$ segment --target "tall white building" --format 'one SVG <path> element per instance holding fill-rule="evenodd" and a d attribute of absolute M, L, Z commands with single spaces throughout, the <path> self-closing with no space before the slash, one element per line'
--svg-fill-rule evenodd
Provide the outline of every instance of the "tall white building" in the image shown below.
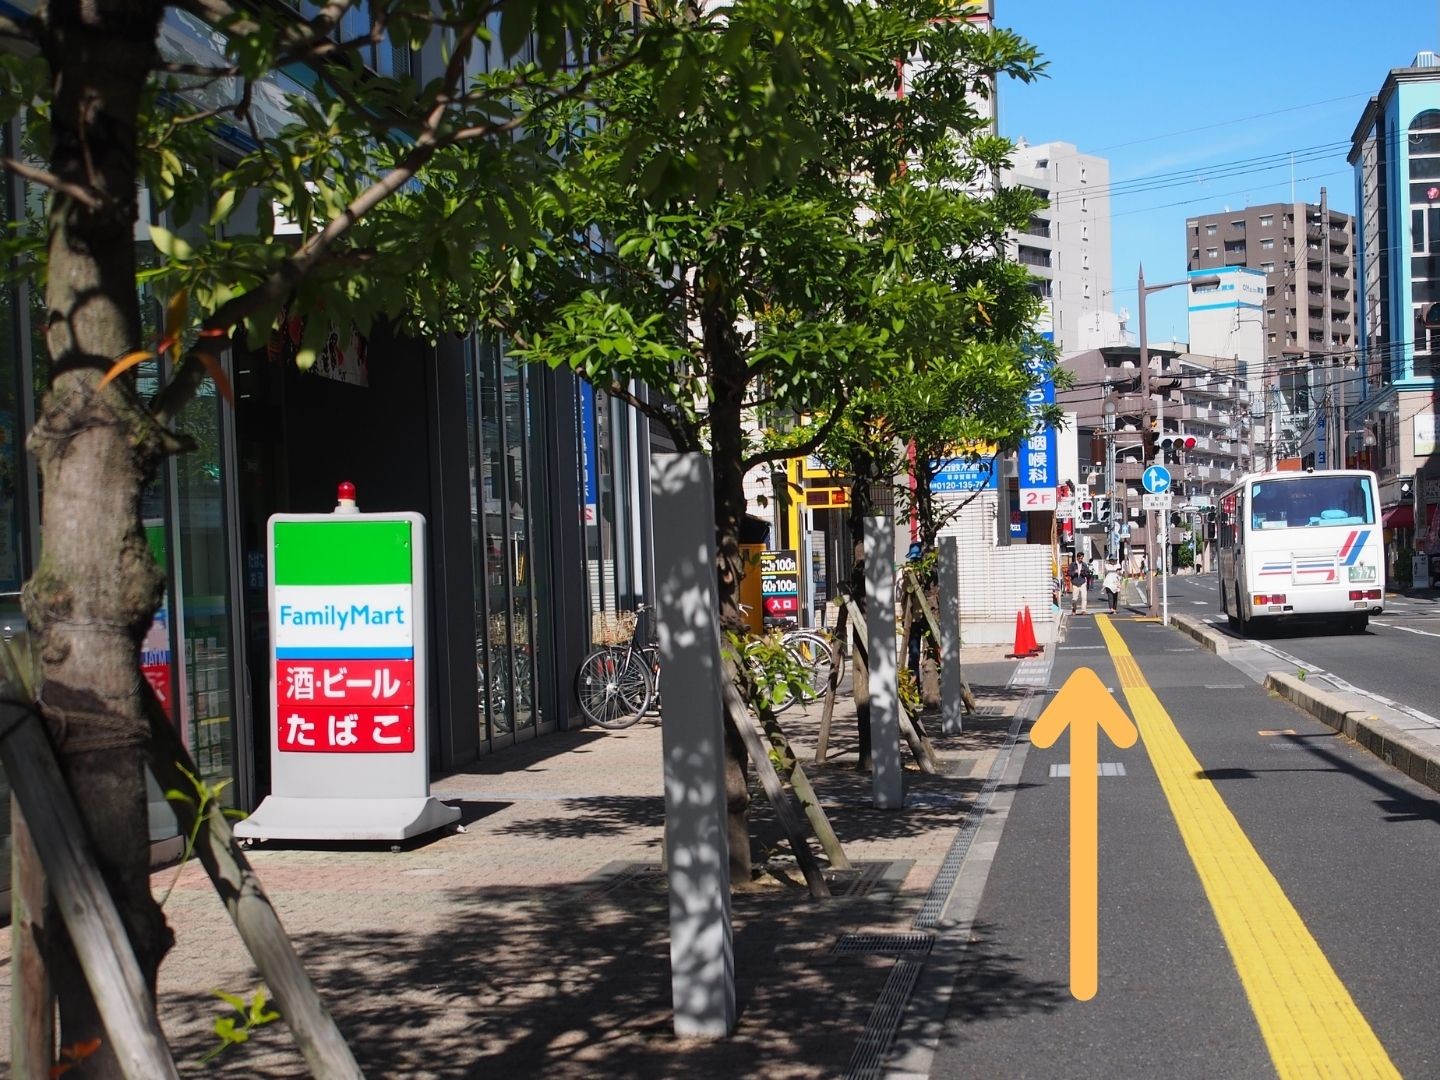
<path fill-rule="evenodd" d="M 1047 207 L 1033 216 L 1027 229 L 1010 237 L 1009 254 L 1037 276 L 1036 290 L 1047 303 L 1057 348 L 1061 356 L 1080 350 L 1123 344 L 1121 320 L 1108 310 L 1112 278 L 1112 254 L 1108 159 L 1080 152 L 1074 144 L 1059 142 L 1030 145 L 1019 139 L 1011 167 L 1001 172 L 1002 186 L 1031 188 L 1047 202 Z"/>

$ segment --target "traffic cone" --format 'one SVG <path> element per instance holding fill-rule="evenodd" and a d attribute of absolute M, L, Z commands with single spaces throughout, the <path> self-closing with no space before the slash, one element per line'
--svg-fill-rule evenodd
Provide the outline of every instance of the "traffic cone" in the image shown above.
<path fill-rule="evenodd" d="M 1029 607 L 1026 605 L 1023 610 L 1026 629 L 1026 641 L 1030 648 L 1030 655 L 1034 656 L 1043 654 L 1044 649 L 1038 642 L 1034 632 L 1033 621 Z"/>
<path fill-rule="evenodd" d="M 1006 658 L 1025 658 L 1031 655 L 1029 648 L 1026 644 L 1027 629 L 1023 611 L 1017 610 L 1013 650 Z"/>
<path fill-rule="evenodd" d="M 1034 656 L 1040 651 L 1036 642 L 1033 629 L 1033 623 L 1027 606 L 1017 612 L 1015 640 L 1013 652 L 1006 656 L 1012 658 L 1026 658 Z"/>

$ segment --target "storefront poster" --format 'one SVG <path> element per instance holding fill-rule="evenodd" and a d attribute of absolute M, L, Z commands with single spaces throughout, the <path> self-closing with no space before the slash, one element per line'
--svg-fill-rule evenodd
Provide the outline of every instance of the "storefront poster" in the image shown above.
<path fill-rule="evenodd" d="M 585 525 L 598 524 L 598 494 L 599 487 L 596 443 L 594 388 L 589 383 L 581 379 L 579 387 L 581 414 L 580 420 L 581 434 L 581 469 L 583 488 L 583 521 Z"/>
<path fill-rule="evenodd" d="M 762 601 L 767 624 L 775 622 L 792 623 L 799 617 L 799 563 L 797 551 L 787 550 L 764 550 L 760 557 L 760 566 Z"/>

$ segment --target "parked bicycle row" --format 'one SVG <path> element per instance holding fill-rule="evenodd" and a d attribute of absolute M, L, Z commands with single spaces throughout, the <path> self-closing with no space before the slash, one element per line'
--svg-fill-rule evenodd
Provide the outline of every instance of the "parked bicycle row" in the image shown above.
<path fill-rule="evenodd" d="M 649 605 L 640 604 L 633 612 L 612 613 L 607 634 L 613 640 L 599 644 L 581 663 L 575 677 L 575 693 L 583 715 L 604 728 L 621 729 L 660 709 L 660 668 L 658 643 L 645 632 L 650 620 L 642 618 Z M 838 664 L 843 673 L 844 653 L 834 647 L 833 636 L 823 629 L 794 628 L 736 642 L 738 658 L 748 667 L 755 693 L 775 712 L 786 710 L 797 702 L 810 703 L 823 695 Z"/>

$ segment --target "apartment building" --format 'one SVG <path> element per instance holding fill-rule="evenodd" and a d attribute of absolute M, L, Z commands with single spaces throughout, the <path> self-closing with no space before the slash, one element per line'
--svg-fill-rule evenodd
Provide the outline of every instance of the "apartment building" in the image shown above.
<path fill-rule="evenodd" d="M 1102 537 L 1109 530 L 1124 538 L 1127 555 L 1146 552 L 1141 474 L 1154 457 L 1158 439 L 1168 436 L 1193 436 L 1196 444 L 1170 465 L 1177 508 L 1204 505 L 1250 468 L 1255 449 L 1248 422 L 1249 396 L 1231 358 L 1210 356 L 1156 347 L 1149 350 L 1150 385 L 1164 400 L 1147 430 L 1144 387 L 1137 346 L 1117 346 L 1080 352 L 1064 358 L 1063 365 L 1072 375 L 1072 388 L 1056 395 L 1061 406 L 1075 414 L 1078 474 L 1074 479 L 1110 496 L 1109 522 L 1096 523 L 1093 530 Z"/>
<path fill-rule="evenodd" d="M 1009 255 L 1035 275 L 1034 290 L 1048 304 L 1050 325 L 1059 354 L 1123 343 L 1119 319 L 1109 311 L 1112 265 L 1108 159 L 1080 152 L 1074 144 L 1057 142 L 1029 145 L 1022 138 L 1014 151 L 1011 167 L 1001 172 L 1002 186 L 1029 188 L 1048 203 L 1023 231 L 1010 237 Z"/>
<path fill-rule="evenodd" d="M 1355 451 L 1379 474 L 1387 540 L 1393 555 L 1410 546 L 1433 552 L 1440 549 L 1435 528 L 1427 528 L 1440 501 L 1440 460 L 1436 454 L 1435 391 L 1440 359 L 1440 56 L 1422 51 L 1407 67 L 1392 69 L 1365 108 L 1353 133 L 1349 160 L 1354 171 L 1358 225 L 1359 348 L 1363 364 L 1356 383 L 1362 395 L 1345 424 Z"/>
<path fill-rule="evenodd" d="M 1310 202 L 1266 204 L 1187 218 L 1185 227 L 1188 271 L 1219 272 L 1235 267 L 1246 267 L 1266 274 L 1262 322 L 1264 401 L 1255 404 L 1255 412 L 1268 418 L 1265 439 L 1274 460 L 1298 455 L 1325 462 L 1323 426 L 1316 423 L 1312 403 L 1325 397 L 1325 355 L 1331 368 L 1354 366 L 1356 351 L 1355 229 L 1353 217 Z M 1342 374 L 1331 381 L 1337 389 L 1354 387 Z"/>

